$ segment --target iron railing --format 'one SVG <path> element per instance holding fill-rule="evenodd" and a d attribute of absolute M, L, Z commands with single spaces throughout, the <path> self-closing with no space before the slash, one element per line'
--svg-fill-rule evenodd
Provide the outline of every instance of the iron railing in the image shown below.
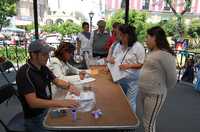
<path fill-rule="evenodd" d="M 5 44 L 1 45 L 1 50 L 3 47 L 4 51 L 4 53 L 0 55 L 3 56 L 7 58 L 17 65 L 17 67 L 18 69 L 20 64 L 25 63 L 29 56 L 28 53 L 27 46 L 28 48 L 28 43 L 24 43 L 23 45 L 19 42 L 17 42 L 16 45 L 10 45 L 3 43 Z M 200 53 L 188 51 L 189 50 L 175 50 L 176 56 L 176 60 L 178 75 L 178 81 L 180 80 L 182 72 L 183 72 L 185 68 L 185 64 L 188 58 L 192 58 L 193 59 L 195 64 L 200 64 Z M 11 58 L 11 56 L 9 52 L 11 52 L 10 49 L 14 47 L 14 53 L 15 59 Z M 58 46 L 60 44 L 54 44 L 54 46 Z M 19 53 L 19 52 L 23 52 L 23 53 Z M 51 43 L 50 45 L 52 45 Z M 148 51 L 147 49 L 146 51 Z M 20 56 L 18 55 L 20 54 Z"/>

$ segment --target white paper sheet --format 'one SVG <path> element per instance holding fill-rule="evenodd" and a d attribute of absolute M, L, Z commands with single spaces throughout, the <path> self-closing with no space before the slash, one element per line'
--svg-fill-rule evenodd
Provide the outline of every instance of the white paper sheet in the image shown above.
<path fill-rule="evenodd" d="M 75 85 L 82 84 L 94 81 L 97 79 L 90 77 L 86 77 L 82 80 L 81 81 L 79 75 L 73 75 L 75 76 L 70 76 L 70 82 L 74 84 Z"/>
<path fill-rule="evenodd" d="M 110 71 L 113 81 L 115 82 L 127 76 L 127 75 L 126 71 L 120 70 L 119 66 L 121 63 L 122 58 L 120 57 L 119 57 L 115 59 L 115 64 L 112 64 L 108 63 L 107 65 Z"/>
<path fill-rule="evenodd" d="M 94 92 L 90 91 L 86 91 L 88 92 L 82 92 L 81 91 L 80 96 L 77 96 L 68 92 L 65 97 L 65 99 L 71 99 L 79 101 L 80 105 L 77 110 L 82 112 L 86 112 L 90 111 L 94 108 L 96 100 L 95 102 L 95 96 Z"/>
<path fill-rule="evenodd" d="M 81 91 L 80 96 L 77 96 L 68 92 L 65 97 L 65 99 L 71 99 L 81 101 L 90 101 L 95 99 L 95 97 L 94 92 L 89 91 L 87 92 L 82 92 Z"/>

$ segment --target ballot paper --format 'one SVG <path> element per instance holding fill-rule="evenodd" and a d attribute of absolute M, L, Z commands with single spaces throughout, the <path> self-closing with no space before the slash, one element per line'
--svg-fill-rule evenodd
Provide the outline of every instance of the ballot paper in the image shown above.
<path fill-rule="evenodd" d="M 107 65 L 111 74 L 113 81 L 115 82 L 127 76 L 127 72 L 122 70 L 120 70 L 119 65 L 121 65 L 121 58 L 119 57 L 115 59 L 115 64 L 107 63 Z"/>
<path fill-rule="evenodd" d="M 99 65 L 105 65 L 105 59 L 103 58 L 98 60 L 97 60 L 96 64 Z"/>
<path fill-rule="evenodd" d="M 80 79 L 79 75 L 72 75 L 74 76 L 70 76 L 70 82 L 75 85 L 77 85 L 91 82 L 96 80 L 97 79 L 90 77 L 92 76 L 87 76 L 87 74 L 83 80 L 80 80 Z M 67 77 L 66 80 L 68 79 Z"/>
<path fill-rule="evenodd" d="M 71 99 L 79 101 L 80 106 L 79 106 L 77 110 L 82 112 L 86 112 L 90 111 L 94 108 L 96 100 L 95 102 L 95 95 L 93 91 L 82 91 L 80 94 L 80 96 L 77 96 L 69 92 L 67 93 L 64 99 Z"/>
<path fill-rule="evenodd" d="M 69 92 L 66 94 L 65 99 L 71 99 L 81 101 L 90 101 L 94 99 L 95 97 L 94 96 L 94 92 L 90 91 L 83 91 L 85 92 L 81 92 L 80 95 L 81 96 L 76 96 L 76 95 Z"/>

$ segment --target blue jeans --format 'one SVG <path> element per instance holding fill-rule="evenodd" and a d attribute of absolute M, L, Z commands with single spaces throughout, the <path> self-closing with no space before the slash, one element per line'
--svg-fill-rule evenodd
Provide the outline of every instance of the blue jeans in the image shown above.
<path fill-rule="evenodd" d="M 139 71 L 140 70 L 136 71 L 135 72 L 130 74 L 126 77 L 118 81 L 118 82 L 122 88 L 124 92 L 127 96 L 128 97 L 131 104 L 131 105 L 133 112 L 136 112 L 136 100 L 138 92 L 138 83 L 139 75 Z"/>
<path fill-rule="evenodd" d="M 117 81 L 117 83 L 119 83 L 122 89 L 125 94 L 126 95 L 127 95 L 127 91 L 129 86 L 128 84 L 128 80 L 125 78 L 123 78 Z"/>
<path fill-rule="evenodd" d="M 47 112 L 46 110 L 45 112 L 37 116 L 30 119 L 25 119 L 25 124 L 26 132 L 51 132 L 47 130 L 43 127 L 43 121 L 45 116 Z"/>
<path fill-rule="evenodd" d="M 128 97 L 131 104 L 131 105 L 133 112 L 136 112 L 136 107 L 137 99 L 136 101 L 139 89 L 138 86 L 138 81 L 134 81 L 136 80 L 133 81 L 128 84 L 129 86 L 128 90 L 127 91 L 127 97 Z"/>

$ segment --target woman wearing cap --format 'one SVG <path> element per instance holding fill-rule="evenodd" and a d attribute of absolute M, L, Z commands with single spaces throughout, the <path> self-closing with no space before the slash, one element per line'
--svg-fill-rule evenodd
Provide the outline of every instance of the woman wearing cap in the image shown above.
<path fill-rule="evenodd" d="M 71 75 L 78 74 L 80 75 L 80 79 L 83 79 L 84 77 L 85 72 L 80 70 L 73 66 L 68 63 L 69 60 L 72 56 L 74 52 L 75 48 L 76 47 L 71 44 L 66 42 L 62 42 L 54 53 L 54 57 L 51 58 L 48 64 L 48 66 L 59 79 L 68 80 L 70 82 L 72 82 L 74 78 L 74 76 L 69 76 Z"/>

